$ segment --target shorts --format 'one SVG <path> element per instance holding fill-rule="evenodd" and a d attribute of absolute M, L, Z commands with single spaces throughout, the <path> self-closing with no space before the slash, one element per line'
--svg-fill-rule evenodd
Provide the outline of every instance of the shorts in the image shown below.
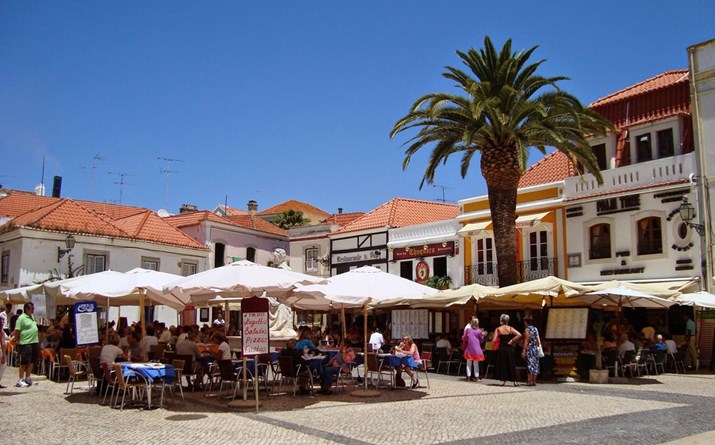
<path fill-rule="evenodd" d="M 30 344 L 19 345 L 20 365 L 26 366 L 35 362 L 38 355 L 39 349 L 39 343 L 34 343 Z"/>

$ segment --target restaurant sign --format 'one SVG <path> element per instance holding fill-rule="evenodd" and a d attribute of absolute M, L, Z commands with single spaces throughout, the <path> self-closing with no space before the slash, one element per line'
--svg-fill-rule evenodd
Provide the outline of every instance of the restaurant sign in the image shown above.
<path fill-rule="evenodd" d="M 79 346 L 99 343 L 98 324 L 98 304 L 94 301 L 83 301 L 74 304 L 73 308 L 75 325 L 76 345 Z"/>
<path fill-rule="evenodd" d="M 413 258 L 428 257 L 446 255 L 451 255 L 455 254 L 455 248 L 454 241 L 450 241 L 448 242 L 438 243 L 416 246 L 410 246 L 402 248 L 395 248 L 393 251 L 393 260 L 403 260 Z"/>
<path fill-rule="evenodd" d="M 269 353 L 269 303 L 267 299 L 258 297 L 247 298 L 241 301 L 242 325 L 242 353 L 246 356 L 251 356 Z"/>

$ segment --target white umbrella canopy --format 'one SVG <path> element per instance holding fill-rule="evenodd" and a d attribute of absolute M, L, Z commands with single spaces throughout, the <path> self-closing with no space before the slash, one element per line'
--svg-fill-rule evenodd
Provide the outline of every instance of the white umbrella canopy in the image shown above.
<path fill-rule="evenodd" d="M 43 294 L 43 288 L 42 284 L 33 284 L 35 285 L 30 285 L 12 289 L 8 289 L 0 291 L 0 302 L 18 304 L 32 301 L 32 296 Z"/>
<path fill-rule="evenodd" d="M 678 304 L 676 301 L 672 301 L 620 285 L 619 286 L 607 288 L 586 293 L 585 294 L 567 297 L 594 305 L 614 306 L 636 308 L 666 309 L 673 305 Z"/>
<path fill-rule="evenodd" d="M 77 299 L 69 297 L 69 292 L 76 287 L 101 281 L 116 276 L 121 276 L 123 273 L 110 270 L 100 272 L 56 281 L 46 282 L 42 284 L 44 292 L 48 297 L 55 298 L 55 303 L 64 305 L 77 303 Z"/>
<path fill-rule="evenodd" d="M 681 305 L 694 306 L 705 308 L 715 308 L 715 295 L 711 293 L 704 291 L 697 291 L 699 292 L 688 293 L 682 294 L 675 298 Z"/>
<path fill-rule="evenodd" d="M 169 306 L 177 310 L 183 309 L 185 304 L 172 296 L 163 294 L 163 286 L 183 277 L 177 275 L 140 268 L 136 268 L 124 273 L 116 273 L 104 275 L 100 274 L 87 275 L 85 280 L 73 282 L 66 287 L 60 286 L 60 293 L 66 294 L 69 298 L 94 300 L 99 299 L 108 299 L 111 305 L 115 306 L 122 305 L 141 305 L 145 296 L 155 303 Z"/>
<path fill-rule="evenodd" d="M 497 294 L 499 290 L 498 288 L 476 284 L 469 284 L 456 289 L 439 290 L 435 295 L 422 298 L 410 304 L 410 307 L 417 308 L 435 308 L 448 307 L 456 305 L 463 305 L 473 300 L 479 301 L 480 299 L 488 296 Z"/>
<path fill-rule="evenodd" d="M 264 266 L 245 260 L 241 260 L 228 265 L 204 271 L 167 284 L 163 288 L 164 293 L 169 293 L 186 302 L 191 301 L 196 304 L 202 304 L 217 296 L 228 297 L 248 297 L 252 294 L 260 294 L 265 292 L 267 296 L 278 297 L 288 294 L 296 284 L 304 284 L 321 282 L 321 278 L 283 269 Z"/>

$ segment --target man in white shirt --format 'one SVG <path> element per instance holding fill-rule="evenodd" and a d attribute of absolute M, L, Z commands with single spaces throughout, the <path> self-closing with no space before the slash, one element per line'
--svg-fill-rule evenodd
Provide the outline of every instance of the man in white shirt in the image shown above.
<path fill-rule="evenodd" d="M 635 351 L 635 345 L 629 340 L 628 335 L 624 333 L 624 334 L 621 335 L 621 342 L 617 349 L 618 354 L 621 359 L 624 355 L 626 351 Z"/>
<path fill-rule="evenodd" d="M 666 348 L 666 352 L 669 354 L 673 354 L 674 355 L 678 353 L 678 349 L 676 344 L 674 340 L 669 336 L 668 337 L 665 341 Z"/>
<path fill-rule="evenodd" d="M 10 319 L 12 316 L 12 305 L 11 303 L 7 303 L 4 311 L 0 313 L 0 319 L 3 319 L 3 324 L 4 328 L 3 329 L 5 333 L 10 334 L 9 329 L 9 323 Z"/>
<path fill-rule="evenodd" d="M 140 344 L 142 355 L 143 360 L 148 361 L 149 359 L 149 352 L 151 346 L 158 345 L 159 341 L 154 335 L 154 330 L 152 326 L 146 326 L 146 333 L 147 335 L 140 340 Z"/>
<path fill-rule="evenodd" d="M 382 346 L 384 343 L 384 338 L 382 334 L 380 332 L 378 328 L 375 328 L 374 332 L 371 335 L 369 342 L 373 349 L 373 351 L 379 351 Z"/>
<path fill-rule="evenodd" d="M 445 334 L 442 335 L 441 334 L 435 345 L 436 348 L 445 348 L 450 355 L 452 351 L 452 347 L 451 343 Z"/>

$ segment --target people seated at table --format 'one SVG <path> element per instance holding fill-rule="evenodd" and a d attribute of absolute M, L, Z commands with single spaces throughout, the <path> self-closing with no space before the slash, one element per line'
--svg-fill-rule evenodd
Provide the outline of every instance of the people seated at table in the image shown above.
<path fill-rule="evenodd" d="M 655 342 L 651 345 L 651 351 L 656 352 L 661 351 L 666 352 L 667 350 L 667 346 L 665 342 L 662 334 L 657 334 L 655 338 Z"/>
<path fill-rule="evenodd" d="M 353 371 L 349 364 L 354 362 L 356 358 L 356 354 L 352 347 L 345 341 L 341 341 L 339 348 L 340 347 L 339 353 L 332 357 L 331 359 L 325 358 L 322 365 L 321 384 L 321 394 L 332 394 L 331 388 L 335 378 L 340 372 L 349 373 Z"/>
<path fill-rule="evenodd" d="M 377 352 L 381 350 L 382 347 L 385 342 L 384 338 L 378 327 L 376 327 L 370 337 L 369 342 L 373 351 Z"/>
<path fill-rule="evenodd" d="M 154 334 L 154 330 L 153 325 L 147 324 L 146 329 L 146 336 L 143 337 L 140 342 L 140 346 L 143 360 L 149 361 L 149 353 L 151 346 L 158 345 L 159 342 L 157 337 Z"/>
<path fill-rule="evenodd" d="M 410 376 L 412 389 L 417 388 L 419 382 L 413 370 L 421 366 L 421 360 L 418 349 L 411 336 L 406 335 L 395 349 L 395 354 L 407 354 L 407 364 L 402 366 L 402 364 L 395 368 L 396 374 L 396 379 L 402 380 L 401 372 L 404 371 Z"/>
<path fill-rule="evenodd" d="M 452 350 L 452 344 L 449 340 L 446 334 L 440 334 L 436 343 L 435 342 L 435 347 L 438 348 L 446 348 L 447 352 L 451 354 Z M 464 332 L 466 333 L 466 328 Z"/>
<path fill-rule="evenodd" d="M 209 348 L 213 356 L 218 360 L 231 360 L 231 350 L 226 337 L 224 333 L 220 331 L 215 331 L 211 338 L 212 343 L 219 346 L 215 349 Z"/>
<path fill-rule="evenodd" d="M 612 349 L 616 349 L 617 348 L 617 344 L 614 340 L 614 338 L 610 332 L 608 332 L 603 336 L 602 343 L 602 350 Z"/>
<path fill-rule="evenodd" d="M 311 352 L 317 351 L 316 347 L 311 339 L 312 335 L 310 328 L 304 326 L 300 328 L 299 337 L 295 348 L 303 354 L 306 349 Z"/>
<path fill-rule="evenodd" d="M 170 339 L 171 339 L 172 334 L 171 329 L 172 325 L 170 328 L 166 328 L 165 323 L 160 323 L 161 330 L 160 334 L 158 338 L 160 343 L 168 344 Z"/>
<path fill-rule="evenodd" d="M 105 365 L 109 366 L 116 361 L 123 361 L 127 360 L 127 356 L 118 345 L 120 339 L 117 333 L 110 336 L 108 344 L 104 345 L 101 350 L 100 355 L 100 365 L 104 367 Z"/>
<path fill-rule="evenodd" d="M 297 368 L 300 364 L 304 370 L 302 373 L 306 372 L 310 372 L 306 362 L 302 359 L 302 352 L 297 349 L 297 339 L 289 339 L 286 344 L 286 346 L 278 353 L 282 356 L 288 356 L 292 358 L 293 365 Z M 311 393 L 311 389 L 309 386 L 309 379 L 306 377 L 299 377 L 298 380 L 300 394 L 306 395 Z"/>
<path fill-rule="evenodd" d="M 130 331 L 127 336 L 127 340 L 128 346 L 126 352 L 129 360 L 135 362 L 142 362 L 143 358 L 142 352 L 140 344 L 139 335 L 134 331 Z"/>
<path fill-rule="evenodd" d="M 672 335 L 668 334 L 666 339 L 664 342 L 666 346 L 666 350 L 668 354 L 672 354 L 674 355 L 678 353 L 678 349 L 677 345 L 673 339 L 672 340 Z"/>
<path fill-rule="evenodd" d="M 628 334 L 624 333 L 620 335 L 620 343 L 617 348 L 618 356 L 622 359 L 626 351 L 634 351 L 634 353 L 636 349 L 634 343 L 629 339 Z"/>
<path fill-rule="evenodd" d="M 189 332 L 186 338 L 176 343 L 175 348 L 176 355 L 188 355 L 193 357 L 193 363 L 197 365 L 193 367 L 193 371 L 196 373 L 196 378 L 193 383 L 189 379 L 189 385 L 193 384 L 196 389 L 203 380 L 203 376 L 207 372 L 210 361 L 207 359 L 211 356 L 203 356 L 199 349 L 197 342 L 198 338 L 195 332 Z"/>

